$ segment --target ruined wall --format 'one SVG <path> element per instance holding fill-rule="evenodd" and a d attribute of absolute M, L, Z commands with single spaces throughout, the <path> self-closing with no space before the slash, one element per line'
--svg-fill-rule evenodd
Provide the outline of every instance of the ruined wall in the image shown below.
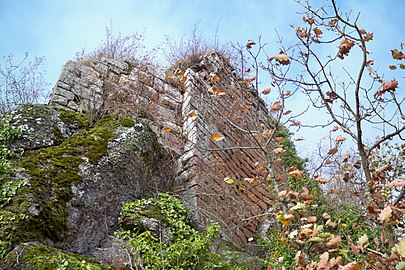
<path fill-rule="evenodd" d="M 166 81 L 162 72 L 148 67 L 132 67 L 127 63 L 104 58 L 96 60 L 77 63 L 71 61 L 66 64 L 50 98 L 50 103 L 62 107 L 91 113 L 95 115 L 105 112 L 140 115 L 150 119 L 150 125 L 157 134 L 160 142 L 173 152 L 174 158 L 178 159 L 178 169 L 176 190 L 193 213 L 197 224 L 202 227 L 212 222 L 218 222 L 226 239 L 243 246 L 248 245 L 249 239 L 255 234 L 260 221 L 256 216 L 266 211 L 272 204 L 267 188 L 269 180 L 264 178 L 265 172 L 261 166 L 265 157 L 259 147 L 254 131 L 267 126 L 267 110 L 263 101 L 257 98 L 254 91 L 232 74 L 232 70 L 217 53 L 211 53 L 201 58 L 201 62 L 185 70 L 177 70 L 174 75 L 178 83 L 174 86 Z M 281 167 L 276 167 L 278 181 L 286 181 Z M 223 135 L 223 140 L 211 140 L 213 134 Z M 225 178 L 232 179 L 231 184 L 224 182 Z"/>

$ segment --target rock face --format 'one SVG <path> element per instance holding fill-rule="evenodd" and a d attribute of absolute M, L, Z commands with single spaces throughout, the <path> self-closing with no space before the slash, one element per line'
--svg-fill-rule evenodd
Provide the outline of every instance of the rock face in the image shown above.
<path fill-rule="evenodd" d="M 148 66 L 133 66 L 129 63 L 105 58 L 67 63 L 51 94 L 49 105 L 25 105 L 11 112 L 11 125 L 22 129 L 22 136 L 7 146 L 14 150 L 25 150 L 14 161 L 14 169 L 9 173 L 1 176 L 0 213 L 0 259 L 8 253 L 6 260 L 0 260 L 0 269 L 30 269 L 18 266 L 18 254 L 40 251 L 54 255 L 55 249 L 46 249 L 44 245 L 58 248 L 58 255 L 69 259 L 72 265 L 78 262 L 68 252 L 96 258 L 99 264 L 88 260 L 89 264 L 129 265 L 124 262 L 128 252 L 122 248 L 122 243 L 112 234 L 119 228 L 118 217 L 123 203 L 161 192 L 171 192 L 177 195 L 191 212 L 193 222 L 199 230 L 214 222 L 220 225 L 222 239 L 248 249 L 251 237 L 257 232 L 260 221 L 255 216 L 267 211 L 273 203 L 267 190 L 268 182 L 261 168 L 265 157 L 251 131 L 269 128 L 267 109 L 264 103 L 249 86 L 234 75 L 224 59 L 218 53 L 208 53 L 186 70 L 177 69 L 167 80 L 163 72 Z M 273 170 L 277 182 L 286 183 L 285 175 L 281 167 L 274 163 Z M 145 219 L 143 225 L 153 231 L 158 224 L 152 219 Z M 233 179 L 234 185 L 226 184 L 225 178 Z M 169 237 L 163 241 L 171 242 Z"/>
<path fill-rule="evenodd" d="M 27 132 L 32 133 L 32 140 L 18 140 L 9 147 L 26 149 L 23 155 L 15 160 L 14 171 L 7 175 L 3 175 L 1 179 L 2 196 L 9 196 L 9 201 L 3 203 L 0 212 L 2 228 L 0 235 L 0 250 L 3 255 L 17 244 L 30 241 L 40 241 L 79 254 L 100 257 L 97 253 L 102 245 L 109 241 L 114 231 L 118 229 L 118 217 L 123 202 L 133 200 L 160 190 L 167 190 L 173 182 L 174 173 L 170 155 L 158 142 L 154 133 L 142 120 L 128 117 L 107 117 L 99 120 L 95 126 L 88 126 L 88 119 L 82 114 L 69 112 L 46 105 L 27 105 L 12 112 L 10 122 L 13 126 L 23 129 L 23 135 Z M 58 137 L 59 141 L 51 139 L 47 141 L 43 140 L 49 130 L 53 130 L 58 122 L 60 127 L 57 133 L 66 135 Z M 30 130 L 42 119 L 44 111 L 52 113 L 49 121 L 41 121 L 42 127 L 36 131 Z M 30 115 L 26 119 L 23 115 Z M 67 122 L 69 118 L 73 122 Z M 38 148 L 42 143 L 42 149 Z"/>
<path fill-rule="evenodd" d="M 258 147 L 257 141 L 250 131 L 269 127 L 267 109 L 263 101 L 257 97 L 256 92 L 233 74 L 232 70 L 221 55 L 213 52 L 202 56 L 198 63 L 192 63 L 186 70 L 176 69 L 166 79 L 162 71 L 148 67 L 132 67 L 127 64 L 104 58 L 80 63 L 68 62 L 50 98 L 50 103 L 56 106 L 79 111 L 89 111 L 96 115 L 102 113 L 136 114 L 144 116 L 149 119 L 149 125 L 156 133 L 159 141 L 176 156 L 177 162 L 176 190 L 193 213 L 195 222 L 202 228 L 213 222 L 219 222 L 226 238 L 230 241 L 242 246 L 250 245 L 247 240 L 255 234 L 260 222 L 253 217 L 266 211 L 273 204 L 266 188 L 269 181 L 262 176 L 259 168 L 266 157 Z M 276 181 L 286 184 L 286 179 L 281 166 L 274 163 Z M 236 180 L 241 189 L 227 185 L 223 180 L 228 177 Z M 213 134 L 222 134 L 223 140 L 215 141 L 210 139 Z M 256 179 L 260 181 L 253 185 L 242 179 Z"/>

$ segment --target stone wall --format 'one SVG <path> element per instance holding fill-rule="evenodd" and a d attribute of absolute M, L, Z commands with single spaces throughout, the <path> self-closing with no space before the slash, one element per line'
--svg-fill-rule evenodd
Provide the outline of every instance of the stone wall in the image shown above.
<path fill-rule="evenodd" d="M 133 67 L 127 63 L 104 58 L 97 60 L 78 62 L 70 61 L 65 65 L 59 80 L 53 90 L 49 103 L 61 107 L 89 113 L 97 117 L 107 112 L 142 116 L 148 119 L 151 127 L 158 136 L 160 142 L 173 153 L 173 157 L 178 160 L 178 171 L 176 179 L 176 190 L 193 213 L 196 224 L 202 227 L 212 222 L 218 222 L 221 226 L 223 238 L 245 247 L 249 244 L 249 240 L 256 232 L 260 222 L 259 215 L 267 211 L 272 204 L 267 188 L 269 180 L 261 167 L 265 158 L 263 152 L 260 148 L 254 131 L 267 126 L 268 113 L 264 102 L 255 95 L 255 91 L 232 74 L 232 70 L 218 53 L 211 53 L 201 58 L 201 62 L 186 70 L 178 70 L 174 72 L 175 83 L 167 81 L 162 71 L 149 67 Z M 276 165 L 275 172 L 279 181 L 286 182 L 285 176 L 281 167 Z M 211 139 L 217 133 L 221 140 Z"/>

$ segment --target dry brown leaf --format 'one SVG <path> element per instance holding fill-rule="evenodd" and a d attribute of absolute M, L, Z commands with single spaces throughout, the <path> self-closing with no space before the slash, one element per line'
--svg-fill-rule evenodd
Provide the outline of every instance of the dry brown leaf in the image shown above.
<path fill-rule="evenodd" d="M 271 61 L 274 59 L 275 60 L 280 64 L 282 65 L 286 65 L 290 64 L 290 61 L 288 55 L 287 55 L 283 52 L 281 51 L 279 54 L 279 55 L 269 57 L 268 60 Z"/>
<path fill-rule="evenodd" d="M 267 88 L 263 90 L 262 93 L 264 95 L 270 94 L 272 90 L 269 88 Z"/>
<path fill-rule="evenodd" d="M 275 101 L 277 102 L 274 102 L 270 109 L 270 112 L 274 113 L 275 112 L 279 111 L 282 107 L 281 102 L 279 101 Z"/>
<path fill-rule="evenodd" d="M 341 135 L 338 135 L 336 138 L 336 142 L 338 143 L 342 142 L 346 140 L 346 138 Z"/>
<path fill-rule="evenodd" d="M 164 127 L 163 129 L 162 127 L 162 131 L 166 133 L 168 133 L 172 131 L 172 129 L 168 127 Z"/>
<path fill-rule="evenodd" d="M 383 223 L 387 221 L 391 218 L 392 214 L 392 210 L 391 205 L 390 207 L 389 205 L 385 207 L 380 213 L 378 219 L 381 223 Z"/>
<path fill-rule="evenodd" d="M 250 49 L 255 45 L 256 45 L 255 41 L 251 40 L 248 40 L 246 46 L 249 50 Z"/>

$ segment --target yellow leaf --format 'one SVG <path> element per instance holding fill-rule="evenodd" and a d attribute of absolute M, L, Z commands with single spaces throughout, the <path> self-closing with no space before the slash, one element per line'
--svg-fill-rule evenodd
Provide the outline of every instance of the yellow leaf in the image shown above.
<path fill-rule="evenodd" d="M 214 141 L 220 141 L 224 139 L 224 136 L 222 134 L 216 133 L 214 135 L 213 133 L 210 137 L 211 140 Z"/>
<path fill-rule="evenodd" d="M 233 179 L 229 177 L 225 177 L 224 180 L 225 183 L 235 185 L 238 183 Z"/>
<path fill-rule="evenodd" d="M 172 129 L 168 127 L 164 127 L 162 130 L 163 132 L 168 133 L 172 131 Z"/>
<path fill-rule="evenodd" d="M 396 252 L 403 258 L 405 258 L 405 237 L 403 237 L 399 242 L 399 243 L 395 245 L 394 250 L 395 248 L 395 252 Z"/>

